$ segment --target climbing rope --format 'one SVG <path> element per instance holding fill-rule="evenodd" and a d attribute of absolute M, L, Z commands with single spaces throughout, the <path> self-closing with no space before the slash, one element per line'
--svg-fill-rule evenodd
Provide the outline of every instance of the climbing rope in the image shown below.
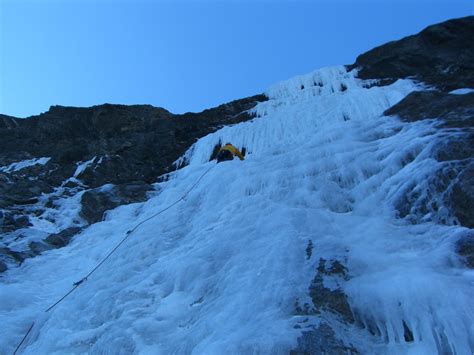
<path fill-rule="evenodd" d="M 78 281 L 74 283 L 72 288 L 63 296 L 53 304 L 45 310 L 46 313 L 50 311 L 60 303 L 67 297 L 72 293 L 98 269 L 109 257 L 113 255 L 118 248 L 142 225 L 152 219 L 170 209 L 185 199 L 189 194 L 199 183 L 209 171 L 215 167 L 213 164 L 209 169 L 206 170 L 184 195 L 174 202 L 165 208 L 156 213 L 142 221 L 136 225 L 131 229 L 127 231 L 125 237 L 121 239 L 119 243 L 91 270 L 88 274 Z M 32 330 L 34 326 L 35 322 L 33 321 L 21 341 L 18 345 L 12 355 L 16 355 L 18 351 Z"/>

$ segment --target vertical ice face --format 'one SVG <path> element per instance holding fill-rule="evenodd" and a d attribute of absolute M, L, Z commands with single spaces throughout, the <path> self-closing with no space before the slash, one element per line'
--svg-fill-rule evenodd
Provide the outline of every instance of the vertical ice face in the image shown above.
<path fill-rule="evenodd" d="M 370 125 L 372 120 L 380 117 L 385 110 L 399 101 L 417 87 L 410 81 L 402 80 L 388 87 L 370 87 L 370 83 L 366 81 L 361 81 L 355 78 L 355 72 L 347 72 L 344 66 L 339 66 L 318 70 L 310 74 L 297 77 L 275 85 L 268 90 L 266 94 L 271 100 L 258 104 L 254 111 L 258 117 L 252 121 L 225 128 L 198 141 L 185 156 L 191 164 L 199 164 L 208 161 L 213 149 L 216 144 L 229 141 L 238 146 L 246 148 L 248 153 L 258 155 L 271 153 L 271 150 L 282 150 L 294 145 L 303 145 L 318 140 L 322 144 L 324 140 L 331 141 L 331 135 L 344 134 L 344 131 L 358 122 L 365 121 Z"/>
<path fill-rule="evenodd" d="M 141 227 L 137 234 L 89 280 L 53 312 L 42 318 L 25 348 L 25 353 L 91 353 L 218 354 L 222 353 L 285 354 L 295 347 L 302 330 L 294 328 L 302 318 L 295 313 L 295 299 L 309 299 L 308 287 L 321 260 L 344 260 L 348 276 L 338 285 L 347 296 L 355 323 L 332 322 L 335 334 L 351 343 L 362 353 L 422 354 L 441 353 L 469 354 L 474 348 L 473 273 L 463 269 L 454 251 L 454 242 L 466 230 L 455 225 L 436 224 L 436 215 L 449 215 L 442 207 L 435 211 L 426 211 L 422 223 L 412 224 L 410 220 L 397 218 L 400 212 L 395 207 L 403 197 L 406 185 L 417 186 L 421 195 L 427 191 L 427 178 L 441 166 L 430 155 L 440 133 L 432 128 L 437 122 L 428 120 L 406 125 L 393 117 L 384 117 L 381 113 L 418 87 L 406 79 L 381 88 L 359 80 L 342 66 L 319 70 L 276 85 L 267 91 L 270 100 L 255 107 L 256 118 L 252 121 L 224 128 L 199 140 L 185 155 L 189 165 L 175 173 L 170 180 L 160 184 L 160 193 L 145 203 L 123 206 L 109 213 L 106 221 L 92 225 L 69 246 L 27 261 L 24 266 L 5 275 L 0 310 L 5 335 L 0 340 L 0 348 L 10 350 L 35 315 L 97 263 L 130 228 L 181 197 L 213 163 L 209 159 L 216 144 L 228 142 L 247 149 L 246 161 L 235 160 L 216 165 L 182 203 Z M 308 316 L 310 325 L 332 318 L 323 312 Z"/>

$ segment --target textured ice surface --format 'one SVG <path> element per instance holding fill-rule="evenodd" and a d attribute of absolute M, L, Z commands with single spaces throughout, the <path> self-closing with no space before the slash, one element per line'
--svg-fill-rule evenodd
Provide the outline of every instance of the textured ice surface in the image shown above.
<path fill-rule="evenodd" d="M 297 320 L 294 310 L 295 298 L 306 294 L 320 258 L 332 259 L 343 255 L 347 262 L 350 278 L 343 286 L 360 325 L 377 330 L 377 334 L 358 341 L 361 353 L 423 354 L 444 353 L 471 354 L 474 345 L 473 273 L 462 268 L 454 252 L 454 241 L 464 228 L 436 224 L 436 215 L 445 213 L 442 208 L 426 217 L 425 223 L 414 225 L 407 220 L 398 219 L 394 205 L 403 196 L 406 186 L 418 186 L 421 194 L 426 190 L 426 179 L 441 163 L 432 159 L 430 153 L 438 133 L 430 120 L 406 124 L 393 117 L 382 117 L 383 111 L 417 88 L 412 82 L 401 80 L 389 86 L 368 88 L 342 67 L 331 67 L 278 84 L 268 90 L 269 101 L 260 104 L 254 109 L 258 117 L 252 121 L 224 128 L 199 140 L 185 155 L 189 165 L 171 176 L 170 180 L 159 184 L 160 192 L 146 202 L 119 207 L 107 215 L 107 219 L 88 228 L 67 247 L 47 252 L 4 274 L 0 288 L 1 351 L 11 353 L 33 319 L 39 321 L 23 350 L 27 354 L 100 353 L 127 354 L 271 354 L 286 353 L 295 346 L 301 331 L 293 328 Z M 182 203 L 142 226 L 86 283 L 49 314 L 40 313 L 85 274 L 135 225 L 181 197 L 213 163 L 209 159 L 215 144 L 228 141 L 248 151 L 245 161 L 236 160 L 216 165 Z M 403 321 L 413 331 L 414 341 L 408 344 L 403 338 Z M 313 241 L 313 257 L 307 261 L 305 250 L 309 239 Z"/>

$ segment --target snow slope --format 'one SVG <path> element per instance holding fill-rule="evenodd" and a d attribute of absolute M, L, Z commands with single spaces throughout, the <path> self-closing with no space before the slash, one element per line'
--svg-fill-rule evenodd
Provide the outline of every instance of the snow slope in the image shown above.
<path fill-rule="evenodd" d="M 462 95 L 472 93 L 474 92 L 474 89 L 470 88 L 460 88 L 462 89 L 457 89 L 450 92 L 450 94 Z"/>
<path fill-rule="evenodd" d="M 41 158 L 31 159 L 13 163 L 7 166 L 1 166 L 0 168 L 0 172 L 3 172 L 8 173 L 18 171 L 28 167 L 33 166 L 38 164 L 41 165 L 45 165 L 51 158 L 47 157 L 43 157 Z"/>
<path fill-rule="evenodd" d="M 432 129 L 437 122 L 429 120 L 406 124 L 393 117 L 382 117 L 383 111 L 417 88 L 411 81 L 399 81 L 389 86 L 368 88 L 370 83 L 360 81 L 341 66 L 323 69 L 276 85 L 268 90 L 269 101 L 260 104 L 254 109 L 258 117 L 251 121 L 224 128 L 199 140 L 184 156 L 190 165 L 173 174 L 168 181 L 157 184 L 157 192 L 145 203 L 122 206 L 108 213 L 106 221 L 90 226 L 67 247 L 49 251 L 4 274 L 0 288 L 1 353 L 11 353 L 32 321 L 38 322 L 23 348 L 25 354 L 93 353 L 98 354 L 284 354 L 296 346 L 301 330 L 293 327 L 302 320 L 294 311 L 295 299 L 305 299 L 320 258 L 346 260 L 350 278 L 343 285 L 359 324 L 376 325 L 379 335 L 341 329 L 338 335 L 347 337 L 362 353 L 429 354 L 440 352 L 470 354 L 474 348 L 473 272 L 463 268 L 454 252 L 454 242 L 466 229 L 459 227 L 444 208 L 426 212 L 420 224 L 412 224 L 409 219 L 397 219 L 394 205 L 403 196 L 406 186 L 416 184 L 422 194 L 426 187 L 426 177 L 442 164 L 429 157 L 439 131 Z M 182 203 L 145 224 L 85 283 L 49 314 L 41 313 L 94 266 L 133 226 L 180 198 L 212 165 L 211 170 Z M 247 148 L 245 162 L 236 160 L 216 165 L 208 161 L 214 147 L 220 141 Z M 413 330 L 414 343 L 403 342 L 403 321 Z M 305 251 L 309 239 L 314 245 L 313 256 L 307 260 Z M 434 198 L 442 205 L 442 195 Z M 448 225 L 436 224 L 442 218 Z M 316 314 L 310 322 L 318 323 Z"/>

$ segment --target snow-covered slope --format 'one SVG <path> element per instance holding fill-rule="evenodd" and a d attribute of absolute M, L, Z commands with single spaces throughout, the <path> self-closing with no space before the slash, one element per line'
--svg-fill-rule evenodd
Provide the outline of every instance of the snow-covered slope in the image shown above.
<path fill-rule="evenodd" d="M 348 297 L 355 319 L 353 324 L 332 323 L 336 335 L 363 353 L 426 354 L 445 352 L 468 354 L 474 349 L 474 305 L 472 299 L 474 274 L 462 267 L 454 251 L 454 242 L 466 229 L 457 226 L 447 210 L 442 208 L 442 194 L 430 196 L 441 208 L 426 211 L 414 225 L 409 218 L 397 219 L 396 203 L 402 198 L 405 186 L 416 184 L 421 194 L 426 190 L 426 177 L 442 164 L 429 157 L 438 133 L 430 120 L 406 124 L 393 117 L 383 117 L 382 113 L 418 87 L 413 82 L 400 80 L 390 86 L 378 87 L 357 79 L 342 66 L 324 69 L 278 84 L 267 91 L 270 100 L 257 106 L 255 120 L 224 128 L 198 141 L 183 158 L 190 164 L 172 175 L 168 181 L 157 184 L 158 192 L 145 203 L 122 206 L 110 212 L 105 221 L 90 226 L 67 247 L 49 251 L 4 274 L 0 291 L 1 353 L 11 353 L 33 320 L 37 322 L 22 350 L 25 354 L 93 353 L 98 354 L 284 354 L 295 348 L 302 331 L 301 321 L 314 325 L 331 317 L 323 312 L 302 316 L 295 313 L 295 301 L 310 303 L 308 288 L 321 259 L 344 260 L 349 276 L 338 285 Z M 181 197 L 211 166 L 215 166 L 181 203 L 145 224 L 86 282 L 49 314 L 42 311 L 91 269 L 135 225 Z M 246 160 L 218 163 L 208 161 L 216 144 L 228 141 L 247 150 Z M 413 341 L 403 341 L 407 326 L 413 334 Z M 307 254 L 308 240 L 313 246 L 311 254 Z M 378 329 L 373 335 L 364 329 Z M 436 224 L 442 219 L 447 225 Z"/>

